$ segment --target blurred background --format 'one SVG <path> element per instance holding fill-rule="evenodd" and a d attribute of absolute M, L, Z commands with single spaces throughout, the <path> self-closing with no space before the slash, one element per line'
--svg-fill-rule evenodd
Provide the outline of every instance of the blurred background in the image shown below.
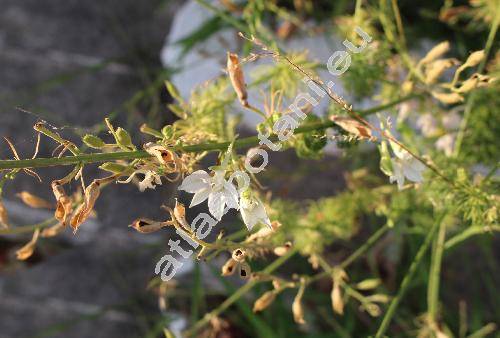
<path fill-rule="evenodd" d="M 208 10 L 192 1 L 172 0 L 103 0 L 99 1 L 55 0 L 0 0 L 0 135 L 10 138 L 21 158 L 30 158 L 34 151 L 36 135 L 31 126 L 42 119 L 67 138 L 76 140 L 86 133 L 98 133 L 104 130 L 103 118 L 110 116 L 114 123 L 135 131 L 143 123 L 159 127 L 176 119 L 166 106 L 171 100 L 164 88 L 164 80 L 173 78 L 186 95 L 192 86 L 220 74 L 226 50 L 240 48 L 234 43 L 235 31 L 215 38 L 218 44 L 198 53 L 191 53 L 191 47 L 212 37 L 212 33 L 226 27 L 218 21 L 211 21 L 199 30 L 202 20 L 212 17 Z M 123 184 L 104 191 L 96 208 L 97 216 L 83 225 L 76 236 L 69 231 L 53 239 L 41 242 L 35 254 L 26 262 L 17 261 L 13 252 L 30 238 L 29 232 L 0 237 L 0 338 L 27 337 L 161 337 L 166 324 L 175 332 L 187 327 L 190 318 L 197 318 L 225 298 L 236 286 L 220 281 L 218 270 L 224 259 L 207 264 L 186 262 L 179 277 L 172 308 L 162 312 L 163 304 L 158 304 L 157 290 L 148 287 L 157 260 L 165 253 L 168 236 L 160 233 L 146 236 L 134 232 L 126 226 L 139 216 L 159 217 L 165 214 L 158 208 L 162 204 L 172 205 L 177 194 L 175 184 L 167 184 L 141 194 L 136 186 Z M 334 194 L 346 185 L 342 169 L 351 159 L 332 153 L 321 161 L 296 161 L 295 153 L 272 153 L 264 182 L 275 195 L 301 201 Z M 49 182 L 67 173 L 67 167 L 36 170 L 43 180 L 42 184 L 32 177 L 19 174 L 14 184 L 6 184 L 3 199 L 13 224 L 20 226 L 34 224 L 50 217 L 52 213 L 28 208 L 15 195 L 23 189 L 51 200 Z M 434 19 L 443 3 L 435 1 L 403 1 L 402 10 L 410 31 L 418 36 L 466 41 L 465 50 L 474 50 L 485 41 L 475 37 L 484 35 L 483 31 L 463 37 Z M 250 337 L 263 323 L 244 322 L 252 303 L 244 301 L 229 314 L 233 323 L 223 337 Z M 312 57 L 322 60 L 341 45 L 334 36 L 328 43 L 310 36 L 289 43 L 295 49 L 312 49 Z M 314 18 L 321 21 L 329 15 L 353 12 L 355 1 L 314 1 Z M 488 274 L 489 290 L 498 290 L 499 280 L 494 261 L 481 261 L 466 269 L 470 275 Z M 491 320 L 500 312 L 491 310 L 500 300 L 483 295 L 472 299 L 485 302 L 486 319 Z M 468 282 L 451 267 L 453 283 L 450 289 L 459 290 Z M 41 144 L 39 156 L 49 157 L 55 145 L 45 139 Z M 0 159 L 12 158 L 11 149 L 4 143 L 0 144 Z M 193 311 L 192 303 L 200 289 L 204 288 L 205 298 Z M 317 297 L 329 297 L 326 285 L 320 285 Z M 99 174 L 96 168 L 88 168 L 84 174 L 90 178 Z M 464 254 L 473 256 L 481 251 L 472 245 Z M 271 314 L 263 314 L 267 326 L 274 321 Z M 291 318 L 280 318 L 281 324 L 293 326 Z M 290 317 L 289 308 L 281 304 L 278 309 Z M 286 181 L 279 174 L 284 171 L 294 174 Z M 138 145 L 145 139 L 138 133 L 133 135 Z M 220 227 L 230 227 L 233 214 Z M 293 8 L 293 1 L 284 1 L 286 7 Z M 209 62 L 196 70 L 196 63 Z M 433 21 L 434 26 L 426 26 L 427 19 Z M 241 136 L 249 132 L 241 129 Z M 338 336 L 333 333 L 322 336 Z"/>

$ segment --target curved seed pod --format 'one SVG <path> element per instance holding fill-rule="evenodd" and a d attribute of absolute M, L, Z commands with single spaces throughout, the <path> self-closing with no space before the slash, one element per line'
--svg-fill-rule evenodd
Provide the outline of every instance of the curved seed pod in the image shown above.
<path fill-rule="evenodd" d="M 445 104 L 453 104 L 458 103 L 464 101 L 463 97 L 457 93 L 444 93 L 434 92 L 435 91 L 431 92 L 432 96 L 441 102 Z"/>
<path fill-rule="evenodd" d="M 294 321 L 299 324 L 305 324 L 303 307 L 302 304 L 302 299 L 305 289 L 305 284 L 303 280 L 301 280 L 301 284 L 299 288 L 298 292 L 292 304 L 292 314 L 293 312 Z"/>
<path fill-rule="evenodd" d="M 79 206 L 75 212 L 75 213 L 71 219 L 70 224 L 73 228 L 75 233 L 77 231 L 79 226 L 89 217 L 94 207 L 96 201 L 100 194 L 100 190 L 101 180 L 94 180 L 85 190 L 84 199 L 84 203 Z"/>
<path fill-rule="evenodd" d="M 15 252 L 18 260 L 25 260 L 29 258 L 33 253 L 36 246 L 37 241 L 40 233 L 40 229 L 36 229 L 33 234 L 33 236 L 31 240 L 21 248 Z"/>

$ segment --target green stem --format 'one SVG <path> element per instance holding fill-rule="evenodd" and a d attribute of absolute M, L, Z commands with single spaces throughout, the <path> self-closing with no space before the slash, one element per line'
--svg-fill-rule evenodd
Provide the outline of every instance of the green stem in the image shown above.
<path fill-rule="evenodd" d="M 241 287 L 222 303 L 215 309 L 208 313 L 191 328 L 185 332 L 185 337 L 191 336 L 195 334 L 202 328 L 209 323 L 211 319 L 219 315 L 223 312 L 261 281 L 255 280 L 250 280 L 249 282 Z M 264 274 L 270 274 L 283 264 L 297 252 L 297 249 L 293 249 L 277 259 L 263 270 L 261 272 Z"/>
<path fill-rule="evenodd" d="M 377 332 L 374 338 L 382 338 L 387 330 L 389 325 L 402 298 L 409 287 L 412 280 L 436 232 L 444 216 L 444 213 L 436 222 L 431 229 L 425 239 L 418 251 L 407 273 L 403 279 L 401 283 L 400 287 L 396 295 L 392 300 L 387 311 Z"/>
<path fill-rule="evenodd" d="M 445 221 L 440 223 L 438 235 L 434 243 L 431 262 L 428 290 L 428 312 L 430 321 L 434 323 L 436 322 L 436 316 L 438 311 L 439 295 L 440 275 L 444 246 L 446 231 Z"/>
<path fill-rule="evenodd" d="M 96 163 L 100 163 L 110 161 L 123 160 L 142 159 L 152 157 L 146 151 L 138 150 L 134 151 L 107 153 L 79 154 L 73 156 L 69 156 L 57 158 L 42 158 L 18 160 L 0 160 L 0 170 L 12 169 L 31 168 Z M 217 151 L 225 151 L 231 142 L 222 142 L 220 143 L 209 143 L 194 145 L 188 145 L 176 147 L 175 150 L 186 152 Z M 358 112 L 362 117 L 389 108 L 398 104 L 418 97 L 420 95 L 412 94 L 382 105 Z M 321 123 L 314 123 L 296 128 L 293 134 L 299 134 L 315 130 L 322 130 L 334 126 L 334 122 L 329 121 Z M 250 137 L 239 139 L 234 142 L 234 149 L 249 147 L 257 145 L 260 142 L 257 136 Z M 268 138 L 274 143 L 277 139 L 277 135 L 272 135 Z"/>
<path fill-rule="evenodd" d="M 473 226 L 468 228 L 464 231 L 454 236 L 448 240 L 444 244 L 444 249 L 447 250 L 455 246 L 469 238 L 475 235 L 485 234 L 486 233 L 495 231 L 500 232 L 500 226 L 489 226 L 485 227 L 481 226 Z"/>

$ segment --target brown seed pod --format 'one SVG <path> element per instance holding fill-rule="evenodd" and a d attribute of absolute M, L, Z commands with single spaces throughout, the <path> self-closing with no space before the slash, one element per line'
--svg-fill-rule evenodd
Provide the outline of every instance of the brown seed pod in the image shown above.
<path fill-rule="evenodd" d="M 75 233 L 77 231 L 79 226 L 90 216 L 94 207 L 96 201 L 100 194 L 100 190 L 101 180 L 94 180 L 85 190 L 84 198 L 84 202 L 78 207 L 75 213 L 71 219 L 70 224 L 73 228 Z"/>
<path fill-rule="evenodd" d="M 9 228 L 8 214 L 6 209 L 0 199 L 0 227 L 5 229 Z"/>
<path fill-rule="evenodd" d="M 245 279 L 249 279 L 251 276 L 251 269 L 248 263 L 244 262 L 239 264 L 239 274 L 240 278 Z"/>
<path fill-rule="evenodd" d="M 235 249 L 232 253 L 232 259 L 240 263 L 244 262 L 246 257 L 246 252 L 244 249 L 238 248 L 239 249 Z"/>
<path fill-rule="evenodd" d="M 25 260 L 29 258 L 33 253 L 36 246 L 37 241 L 40 233 L 40 229 L 36 229 L 33 234 L 33 236 L 31 240 L 21 248 L 15 252 L 18 260 Z"/>
<path fill-rule="evenodd" d="M 254 312 L 259 312 L 265 309 L 274 302 L 274 301 L 276 297 L 276 292 L 274 291 L 268 291 L 263 294 L 254 302 L 253 311 Z"/>
<path fill-rule="evenodd" d="M 227 70 L 233 87 L 236 93 L 241 104 L 245 107 L 249 106 L 247 99 L 247 92 L 243 72 L 240 65 L 238 55 L 233 53 L 227 52 Z"/>
<path fill-rule="evenodd" d="M 183 228 L 189 232 L 193 232 L 192 231 L 185 217 L 185 209 L 184 205 L 176 200 L 176 203 L 173 212 L 174 216 L 177 221 Z"/>
<path fill-rule="evenodd" d="M 138 218 L 140 219 L 136 219 L 132 224 L 128 225 L 141 233 L 152 233 L 157 231 L 166 226 L 171 225 L 167 222 L 162 222 L 156 221 L 146 218 Z"/>
<path fill-rule="evenodd" d="M 18 197 L 27 205 L 33 208 L 44 208 L 49 209 L 53 207 L 51 203 L 26 191 L 23 191 L 15 195 Z"/>
<path fill-rule="evenodd" d="M 236 269 L 238 262 L 231 258 L 223 265 L 222 270 L 222 275 L 224 276 L 228 276 L 233 274 Z"/>

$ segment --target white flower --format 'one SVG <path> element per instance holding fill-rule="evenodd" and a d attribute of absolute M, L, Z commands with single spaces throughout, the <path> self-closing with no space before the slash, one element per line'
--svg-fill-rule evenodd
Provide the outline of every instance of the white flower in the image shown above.
<path fill-rule="evenodd" d="M 453 150 L 455 141 L 455 135 L 453 134 L 445 134 L 438 139 L 435 144 L 436 148 L 443 151 L 447 157 L 449 157 L 453 154 Z"/>
<path fill-rule="evenodd" d="M 248 231 L 252 229 L 254 225 L 260 222 L 266 225 L 272 229 L 271 223 L 267 215 L 265 208 L 263 204 L 258 198 L 254 196 L 249 189 L 248 189 L 240 194 L 240 212 L 244 222 L 248 229 Z"/>
<path fill-rule="evenodd" d="M 418 160 L 402 149 L 399 149 L 399 151 L 395 152 L 397 156 L 391 159 L 393 172 L 389 179 L 392 184 L 395 180 L 398 184 L 398 188 L 400 191 L 403 187 L 405 179 L 406 178 L 411 181 L 418 183 L 423 181 L 422 171 L 425 170 L 425 166 Z"/>
<path fill-rule="evenodd" d="M 438 130 L 437 126 L 437 122 L 434 117 L 429 113 L 427 113 L 420 116 L 417 121 L 417 126 L 421 129 L 422 133 L 425 137 L 430 137 L 435 136 L 435 135 Z"/>
<path fill-rule="evenodd" d="M 227 212 L 226 207 L 238 209 L 238 194 L 234 185 L 224 179 L 225 171 L 223 170 L 215 170 L 212 176 L 202 170 L 198 170 L 185 178 L 178 189 L 194 194 L 191 202 L 190 207 L 196 206 L 204 201 L 208 198 L 208 207 L 210 212 L 217 220 L 221 219 L 225 212 Z"/>

